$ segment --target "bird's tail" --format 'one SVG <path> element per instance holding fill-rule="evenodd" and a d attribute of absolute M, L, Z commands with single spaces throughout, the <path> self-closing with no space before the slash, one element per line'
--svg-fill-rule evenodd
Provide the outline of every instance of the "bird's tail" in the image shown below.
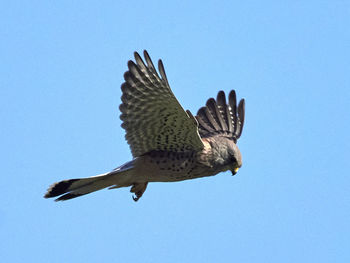
<path fill-rule="evenodd" d="M 60 196 L 59 198 L 55 199 L 55 201 L 62 201 L 67 200 L 81 196 L 96 191 L 112 186 L 115 188 L 130 186 L 132 184 L 133 170 L 133 160 L 119 167 L 108 173 L 102 174 L 95 176 L 86 178 L 72 179 L 65 180 L 52 184 L 47 191 L 44 197 L 48 198 Z"/>

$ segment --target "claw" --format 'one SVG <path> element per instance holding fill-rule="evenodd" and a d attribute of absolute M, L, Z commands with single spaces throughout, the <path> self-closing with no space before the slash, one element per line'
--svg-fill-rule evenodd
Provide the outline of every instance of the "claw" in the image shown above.
<path fill-rule="evenodd" d="M 147 183 L 148 185 L 147 181 L 146 183 L 142 183 L 142 184 L 135 183 L 131 188 L 130 192 L 134 193 L 136 194 L 132 196 L 133 200 L 136 202 L 141 198 L 147 187 Z"/>

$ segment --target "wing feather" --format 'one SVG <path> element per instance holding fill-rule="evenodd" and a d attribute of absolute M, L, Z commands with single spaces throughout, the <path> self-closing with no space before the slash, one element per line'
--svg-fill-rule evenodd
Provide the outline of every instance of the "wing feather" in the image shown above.
<path fill-rule="evenodd" d="M 223 118 L 216 102 L 213 98 L 212 98 L 207 101 L 207 106 L 212 114 L 215 120 L 219 125 L 219 128 L 216 130 L 227 130 L 227 126 Z"/>
<path fill-rule="evenodd" d="M 239 104 L 238 107 L 238 119 L 239 121 L 237 125 L 238 129 L 237 127 L 236 137 L 239 138 L 241 136 L 244 124 L 245 110 L 245 101 L 246 100 L 242 99 Z"/>
<path fill-rule="evenodd" d="M 226 102 L 225 93 L 222 91 L 220 91 L 217 96 L 217 107 L 219 111 L 218 115 L 219 114 L 222 120 L 222 129 L 225 130 L 229 130 L 230 123 L 228 118 L 229 116 L 229 114 L 227 114 L 227 106 Z"/>
<path fill-rule="evenodd" d="M 220 127 L 218 123 L 216 118 L 214 117 L 217 117 L 213 114 L 215 114 L 208 106 L 204 108 L 205 113 L 207 117 L 207 118 L 217 132 L 218 131 L 220 130 Z"/>
<path fill-rule="evenodd" d="M 162 79 L 165 80 L 166 83 L 169 88 L 169 85 L 167 77 L 165 71 L 164 66 L 161 59 L 160 61 L 159 59 L 158 64 L 158 68 Z"/>
<path fill-rule="evenodd" d="M 126 130 L 126 138 L 130 146 L 133 156 L 136 157 L 155 150 L 159 150 L 179 152 L 186 151 L 200 151 L 203 147 L 203 143 L 200 137 L 198 129 L 198 123 L 190 113 L 186 113 L 177 100 L 170 88 L 162 61 L 158 62 L 159 75 L 156 70 L 150 57 L 146 51 L 144 51 L 145 62 L 137 52 L 134 53 L 135 61 L 128 61 L 128 70 L 124 75 L 125 82 L 121 85 L 122 93 L 122 103 L 119 108 L 121 112 L 122 127 Z"/>
<path fill-rule="evenodd" d="M 235 133 L 237 128 L 237 114 L 236 103 L 237 105 L 236 98 L 236 94 L 234 90 L 231 90 L 229 94 L 229 108 L 231 120 L 231 122 L 233 126 L 233 133 Z"/>
<path fill-rule="evenodd" d="M 241 136 L 244 123 L 245 108 L 245 104 L 244 99 L 240 100 L 237 111 L 237 105 L 236 94 L 234 90 L 229 93 L 228 100 L 228 104 L 226 103 L 226 99 L 224 91 L 220 91 L 217 96 L 217 100 L 210 98 L 207 102 L 205 107 L 200 108 L 197 114 L 196 118 L 198 122 L 200 135 L 203 138 L 214 136 L 219 134 L 233 139 L 236 143 L 239 137 Z"/>
<path fill-rule="evenodd" d="M 147 51 L 145 49 L 144 51 L 144 55 L 146 62 L 148 66 L 148 68 L 150 71 L 158 76 L 158 75 L 151 59 Z"/>

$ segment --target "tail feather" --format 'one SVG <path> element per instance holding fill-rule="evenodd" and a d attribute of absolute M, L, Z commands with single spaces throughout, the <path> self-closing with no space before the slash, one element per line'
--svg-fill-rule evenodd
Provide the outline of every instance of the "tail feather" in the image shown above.
<path fill-rule="evenodd" d="M 65 180 L 55 183 L 49 187 L 44 197 L 49 198 L 60 196 L 59 198 L 55 199 L 55 201 L 59 201 L 68 200 L 74 198 L 112 186 L 116 185 L 120 187 L 130 186 L 133 182 L 132 181 L 132 177 L 133 175 L 132 170 L 133 166 L 129 163 L 124 165 L 112 171 L 112 172 L 99 175 L 93 177 L 74 179 Z"/>
<path fill-rule="evenodd" d="M 54 201 L 68 200 L 74 198 L 105 188 L 113 184 L 116 180 L 111 175 L 107 174 L 103 174 L 101 175 L 89 178 L 85 178 L 65 180 L 54 184 L 50 187 L 44 197 L 47 198 L 61 196 Z"/>

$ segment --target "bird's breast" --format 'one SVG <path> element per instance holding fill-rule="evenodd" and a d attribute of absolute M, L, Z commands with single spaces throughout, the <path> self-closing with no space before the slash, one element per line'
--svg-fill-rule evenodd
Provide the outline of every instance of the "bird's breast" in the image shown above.
<path fill-rule="evenodd" d="M 180 181 L 213 175 L 209 168 L 200 161 L 201 157 L 197 153 L 193 152 L 175 152 L 157 151 L 153 151 L 142 156 L 136 165 L 136 171 L 139 179 L 143 181 L 154 182 L 167 182 Z"/>

